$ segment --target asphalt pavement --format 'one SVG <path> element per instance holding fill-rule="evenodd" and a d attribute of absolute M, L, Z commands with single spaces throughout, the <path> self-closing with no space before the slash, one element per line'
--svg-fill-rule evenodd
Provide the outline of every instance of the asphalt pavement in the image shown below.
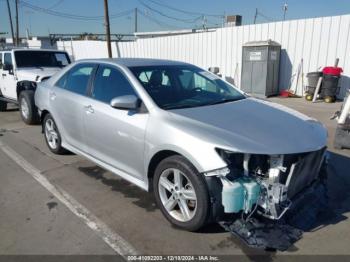
<path fill-rule="evenodd" d="M 72 154 L 61 156 L 54 155 L 48 150 L 39 126 L 28 126 L 23 123 L 15 106 L 8 112 L 0 112 L 0 255 L 15 254 L 56 254 L 94 255 L 124 253 L 131 252 L 135 254 L 154 255 L 242 255 L 248 258 L 261 253 L 271 258 L 281 255 L 311 254 L 350 254 L 350 218 L 350 150 L 333 150 L 333 138 L 336 125 L 335 121 L 329 119 L 340 107 L 340 103 L 332 104 L 318 103 L 312 104 L 300 99 L 284 99 L 274 98 L 273 101 L 292 107 L 323 122 L 329 131 L 330 170 L 329 189 L 330 205 L 329 210 L 320 219 L 320 223 L 310 232 L 304 233 L 303 238 L 285 252 L 269 252 L 246 247 L 240 240 L 226 232 L 218 225 L 212 224 L 195 233 L 183 231 L 171 226 L 165 219 L 155 204 L 152 194 L 146 192 L 81 157 Z"/>

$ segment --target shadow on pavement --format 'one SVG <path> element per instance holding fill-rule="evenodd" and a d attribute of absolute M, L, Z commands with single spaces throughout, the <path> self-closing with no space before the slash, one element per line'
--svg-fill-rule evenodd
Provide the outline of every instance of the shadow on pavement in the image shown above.
<path fill-rule="evenodd" d="M 330 151 L 330 157 L 328 171 L 327 189 L 328 199 L 328 205 L 317 216 L 315 220 L 305 232 L 313 232 L 348 219 L 344 214 L 350 212 L 350 177 L 349 173 L 350 167 L 350 158 Z M 105 185 L 109 186 L 112 190 L 122 193 L 125 197 L 134 199 L 133 203 L 139 207 L 143 208 L 150 212 L 157 210 L 153 194 L 146 192 L 123 179 L 115 177 L 105 170 L 97 166 L 90 166 L 86 167 L 78 167 L 79 170 L 88 176 L 100 181 Z M 275 260 L 276 252 L 272 250 L 265 250 L 252 248 L 247 246 L 237 237 L 229 235 L 215 246 L 209 247 L 213 250 L 230 247 L 235 247 L 239 248 L 253 261 L 257 260 L 270 261 Z M 225 231 L 222 227 L 217 224 L 210 224 L 198 231 L 197 234 L 209 234 L 224 233 Z M 286 252 L 294 252 L 299 249 L 293 244 Z"/>
<path fill-rule="evenodd" d="M 78 167 L 78 170 L 82 172 L 88 176 L 100 181 L 105 185 L 109 186 L 112 191 L 116 191 L 122 193 L 125 197 L 135 199 L 133 203 L 149 212 L 152 212 L 158 209 L 155 203 L 154 199 L 153 194 L 147 192 L 134 185 L 123 179 L 116 177 L 108 177 L 108 171 L 105 170 L 97 166 L 92 166 L 88 167 Z"/>
<path fill-rule="evenodd" d="M 349 174 L 350 166 L 350 158 L 333 152 L 329 152 L 330 156 L 328 168 L 328 178 L 327 182 L 328 198 L 328 209 L 321 212 L 314 226 L 309 230 L 312 232 L 316 231 L 329 225 L 333 225 L 338 223 L 349 218 L 343 214 L 350 212 L 350 172 Z"/>

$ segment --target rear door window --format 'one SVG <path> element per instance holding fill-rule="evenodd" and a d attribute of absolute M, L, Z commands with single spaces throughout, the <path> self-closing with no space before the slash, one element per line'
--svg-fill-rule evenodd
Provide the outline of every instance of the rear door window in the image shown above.
<path fill-rule="evenodd" d="M 91 64 L 81 64 L 74 67 L 65 74 L 56 82 L 56 86 L 60 87 L 75 93 L 79 94 L 84 95 L 87 93 L 87 89 L 89 81 L 94 69 L 95 65 Z"/>

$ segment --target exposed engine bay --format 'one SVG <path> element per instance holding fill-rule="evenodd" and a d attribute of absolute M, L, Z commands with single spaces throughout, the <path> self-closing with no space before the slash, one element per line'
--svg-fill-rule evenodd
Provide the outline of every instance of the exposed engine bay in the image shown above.
<path fill-rule="evenodd" d="M 318 151 L 298 154 L 280 155 L 260 155 L 240 154 L 223 151 L 219 151 L 220 156 L 229 164 L 229 172 L 224 176 L 219 177 L 222 184 L 222 203 L 225 213 L 237 213 L 241 212 L 246 215 L 256 212 L 261 215 L 270 219 L 279 220 L 291 206 L 293 197 L 299 193 L 317 178 L 325 155 L 325 148 Z"/>
<path fill-rule="evenodd" d="M 236 219 L 228 220 L 233 223 L 221 222 L 225 229 L 242 238 L 248 243 L 256 243 L 254 245 L 261 247 L 272 245 L 272 248 L 280 248 L 285 249 L 301 236 L 301 231 L 281 221 L 284 216 L 304 195 L 318 193 L 322 191 L 318 190 L 310 189 L 315 184 L 322 179 L 321 167 L 325 160 L 325 156 L 326 148 L 317 151 L 305 153 L 281 155 L 254 155 L 233 153 L 225 151 L 217 151 L 228 164 L 228 168 L 225 175 L 223 173 L 215 177 L 219 181 L 217 185 L 210 187 L 211 193 L 216 192 L 216 211 L 213 213 L 217 221 L 223 221 L 222 216 L 233 215 Z M 281 241 L 282 237 L 275 237 L 276 241 L 271 240 L 273 236 L 284 235 L 285 242 Z M 260 237 L 254 237 L 251 232 L 256 232 Z"/>

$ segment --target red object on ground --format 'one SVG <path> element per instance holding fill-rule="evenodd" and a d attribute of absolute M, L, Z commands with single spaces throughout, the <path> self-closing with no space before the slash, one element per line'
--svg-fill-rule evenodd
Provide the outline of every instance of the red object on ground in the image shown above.
<path fill-rule="evenodd" d="M 331 75 L 336 76 L 340 76 L 343 71 L 344 70 L 340 67 L 324 67 L 322 73 L 323 71 L 323 74 Z"/>
<path fill-rule="evenodd" d="M 280 97 L 286 98 L 291 97 L 300 97 L 294 94 L 294 93 L 289 90 L 283 90 L 281 91 L 280 92 Z"/>
<path fill-rule="evenodd" d="M 284 98 L 289 97 L 290 93 L 288 90 L 283 90 L 281 91 L 280 92 L 280 96 L 282 97 L 286 97 Z"/>

